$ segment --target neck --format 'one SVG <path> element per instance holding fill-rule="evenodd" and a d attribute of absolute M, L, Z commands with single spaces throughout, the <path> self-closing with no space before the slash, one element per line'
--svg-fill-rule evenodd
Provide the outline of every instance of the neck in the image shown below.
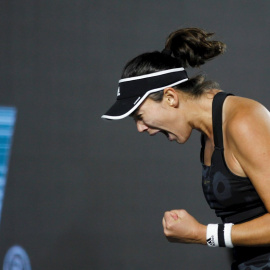
<path fill-rule="evenodd" d="M 194 108 L 191 108 L 192 113 L 190 115 L 189 122 L 192 128 L 195 129 L 204 134 L 211 140 L 213 140 L 213 136 L 212 115 L 212 105 L 213 99 L 216 93 L 220 92 L 220 90 L 214 89 L 212 89 L 204 94 L 199 98 L 190 100 L 190 105 Z"/>

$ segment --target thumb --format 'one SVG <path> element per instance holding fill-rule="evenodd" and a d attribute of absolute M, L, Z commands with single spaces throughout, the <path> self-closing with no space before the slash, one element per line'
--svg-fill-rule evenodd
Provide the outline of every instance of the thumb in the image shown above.
<path fill-rule="evenodd" d="M 176 220 L 178 219 L 178 215 L 176 213 L 172 212 L 170 214 L 173 219 Z"/>

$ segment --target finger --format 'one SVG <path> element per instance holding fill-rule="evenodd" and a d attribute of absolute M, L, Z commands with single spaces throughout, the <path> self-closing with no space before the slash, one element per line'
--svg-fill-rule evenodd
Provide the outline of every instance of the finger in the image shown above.
<path fill-rule="evenodd" d="M 166 228 L 166 222 L 164 217 L 163 216 L 162 222 L 163 228 Z"/>
<path fill-rule="evenodd" d="M 180 219 L 186 215 L 187 215 L 187 211 L 184 209 L 176 209 L 178 210 L 173 210 L 170 212 L 175 212 L 173 213 L 177 214 L 178 218 L 180 218 Z"/>
<path fill-rule="evenodd" d="M 175 220 L 178 220 L 178 215 L 176 213 L 172 212 L 170 213 L 171 217 Z"/>
<path fill-rule="evenodd" d="M 172 219 L 171 212 L 172 211 L 167 211 L 166 213 L 165 211 L 164 218 L 166 222 Z"/>

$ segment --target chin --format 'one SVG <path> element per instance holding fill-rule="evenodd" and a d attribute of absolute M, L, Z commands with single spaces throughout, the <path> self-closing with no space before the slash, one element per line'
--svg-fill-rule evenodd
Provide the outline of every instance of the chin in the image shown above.
<path fill-rule="evenodd" d="M 181 144 L 183 144 L 187 141 L 181 141 L 177 139 L 176 141 L 175 139 L 176 143 Z"/>
<path fill-rule="evenodd" d="M 181 137 L 181 138 L 178 137 L 174 140 L 179 144 L 183 144 L 187 142 L 190 136 L 189 136 L 185 138 Z"/>

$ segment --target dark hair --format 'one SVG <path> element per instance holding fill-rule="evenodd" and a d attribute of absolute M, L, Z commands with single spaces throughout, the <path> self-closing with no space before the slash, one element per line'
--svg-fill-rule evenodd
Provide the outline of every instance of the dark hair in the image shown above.
<path fill-rule="evenodd" d="M 130 77 L 143 75 L 159 71 L 181 67 L 198 67 L 202 65 L 207 61 L 212 59 L 217 56 L 224 53 L 226 48 L 225 44 L 219 41 L 209 40 L 214 34 L 210 33 L 198 28 L 184 28 L 171 33 L 168 37 L 165 44 L 165 50 L 161 52 L 156 51 L 142 54 L 128 62 L 125 67 L 122 74 L 122 78 L 126 78 Z M 207 81 L 204 76 L 200 75 L 192 78 L 187 81 L 176 86 L 174 88 L 185 92 L 195 97 L 198 97 L 208 89 L 215 88 L 219 88 L 218 83 L 211 81 Z M 163 91 L 161 91 L 148 96 L 157 101 L 161 101 L 163 96 Z"/>

